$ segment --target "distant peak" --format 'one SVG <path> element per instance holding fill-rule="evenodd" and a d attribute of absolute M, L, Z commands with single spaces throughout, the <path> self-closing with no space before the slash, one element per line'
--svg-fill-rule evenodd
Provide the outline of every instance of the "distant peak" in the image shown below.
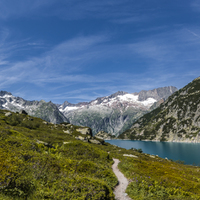
<path fill-rule="evenodd" d="M 142 101 L 143 101 L 149 98 L 153 98 L 157 100 L 159 100 L 163 98 L 165 99 L 166 98 L 178 90 L 176 87 L 172 86 L 168 86 L 164 87 L 160 87 L 152 90 L 142 90 L 142 91 L 138 93 L 139 97 L 139 100 Z"/>
<path fill-rule="evenodd" d="M 41 103 L 46 103 L 46 101 L 44 100 L 40 100 Z"/>
<path fill-rule="evenodd" d="M 5 91 L 0 91 L 0 96 L 9 95 L 13 95 L 9 92 Z"/>
<path fill-rule="evenodd" d="M 120 95 L 124 95 L 129 93 L 128 92 L 120 91 L 119 91 L 115 93 L 110 95 L 109 97 L 108 95 L 108 98 L 112 98 L 116 97 Z"/>

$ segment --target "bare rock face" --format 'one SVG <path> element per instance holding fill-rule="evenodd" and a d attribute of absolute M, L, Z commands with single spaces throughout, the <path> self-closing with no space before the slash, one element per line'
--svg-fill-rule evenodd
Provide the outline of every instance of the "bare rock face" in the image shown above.
<path fill-rule="evenodd" d="M 70 123 L 81 126 L 91 127 L 94 135 L 103 130 L 104 131 L 111 134 L 116 136 L 120 134 L 126 130 L 131 127 L 134 122 L 143 115 L 150 111 L 153 104 L 156 107 L 160 104 L 154 104 L 162 99 L 165 99 L 175 91 L 178 90 L 174 87 L 170 86 L 169 87 L 159 88 L 152 90 L 146 91 L 142 91 L 138 93 L 129 93 L 121 91 L 115 93 L 109 96 L 104 97 L 100 97 L 90 102 L 83 102 L 76 104 L 71 104 L 66 101 L 62 105 L 58 105 L 59 110 L 69 119 Z"/>
<path fill-rule="evenodd" d="M 140 96 L 138 97 L 139 101 L 143 101 L 149 98 L 153 98 L 157 100 L 158 102 L 161 99 L 166 99 L 172 94 L 177 91 L 177 88 L 172 86 L 167 87 L 159 88 L 147 91 L 143 90 L 137 94 Z"/>
<path fill-rule="evenodd" d="M 133 123 L 132 127 L 119 136 L 119 138 L 126 139 L 148 140 L 159 141 L 185 142 L 200 143 L 200 76 L 187 85 L 183 88 L 173 94 L 164 102 L 157 108 L 139 119 L 134 123 Z"/>

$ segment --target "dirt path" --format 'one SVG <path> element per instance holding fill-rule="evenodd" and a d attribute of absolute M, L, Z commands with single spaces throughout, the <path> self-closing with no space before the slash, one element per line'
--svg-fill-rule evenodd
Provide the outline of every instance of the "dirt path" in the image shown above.
<path fill-rule="evenodd" d="M 132 200 L 125 192 L 126 189 L 128 185 L 128 181 L 126 177 L 119 171 L 118 166 L 118 165 L 120 161 L 117 159 L 112 159 L 114 160 L 114 164 L 112 166 L 113 171 L 117 177 L 118 179 L 119 184 L 115 187 L 114 191 L 115 197 L 116 200 Z"/>

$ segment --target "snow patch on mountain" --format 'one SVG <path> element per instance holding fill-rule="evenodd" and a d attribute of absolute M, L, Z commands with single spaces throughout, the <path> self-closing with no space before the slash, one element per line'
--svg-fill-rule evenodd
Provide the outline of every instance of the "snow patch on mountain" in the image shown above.
<path fill-rule="evenodd" d="M 89 102 L 81 102 L 77 104 L 72 104 L 66 101 L 61 105 L 57 105 L 59 109 L 69 120 L 71 124 L 87 126 L 92 128 L 94 134 L 102 130 L 113 135 L 117 135 L 121 133 L 127 129 L 131 127 L 134 121 L 139 118 L 146 113 L 149 112 L 152 106 L 157 107 L 161 99 L 163 101 L 174 92 L 178 89 L 172 86 L 167 87 L 159 88 L 147 91 L 144 90 L 138 93 L 128 93 L 123 91 L 119 91 L 115 93 L 108 96 L 100 97 L 96 99 Z"/>
<path fill-rule="evenodd" d="M 149 108 L 156 102 L 157 102 L 157 100 L 153 98 L 149 98 L 143 101 L 138 101 L 139 95 L 131 94 L 125 93 L 127 94 L 118 95 L 113 97 L 110 96 L 99 98 L 86 104 L 68 104 L 65 108 L 62 104 L 59 108 L 60 111 L 64 113 L 71 112 L 72 112 L 78 109 L 82 110 L 83 109 L 91 109 L 94 107 L 99 107 L 96 109 L 100 109 L 104 107 L 121 107 L 121 106 L 126 108 L 132 106 L 130 107 L 136 108 L 140 107 L 148 109 Z"/>
<path fill-rule="evenodd" d="M 156 102 L 158 101 L 153 98 L 148 98 L 147 100 L 143 101 L 140 102 L 145 106 L 149 107 L 149 108 Z"/>
<path fill-rule="evenodd" d="M 99 110 L 103 109 L 104 111 L 104 107 L 122 107 L 126 108 L 130 107 L 135 108 L 142 108 L 147 109 L 151 107 L 157 100 L 153 98 L 149 98 L 143 101 L 138 101 L 139 95 L 131 94 L 125 93 L 127 94 L 121 94 L 113 97 L 110 96 L 99 98 L 95 100 L 88 103 L 79 104 L 68 104 L 67 106 L 61 105 L 59 108 L 59 110 L 63 113 L 73 112 L 76 110 L 91 109 L 95 110 L 95 109 Z"/>

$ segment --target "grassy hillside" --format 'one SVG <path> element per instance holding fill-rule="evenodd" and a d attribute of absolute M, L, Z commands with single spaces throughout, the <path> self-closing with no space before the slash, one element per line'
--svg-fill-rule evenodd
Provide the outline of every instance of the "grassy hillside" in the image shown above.
<path fill-rule="evenodd" d="M 117 180 L 111 169 L 112 161 L 107 152 L 98 149 L 95 145 L 76 140 L 73 136 L 82 135 L 76 131 L 77 126 L 73 126 L 73 134 L 71 135 L 65 133 L 62 131 L 68 129 L 65 124 L 61 125 L 45 124 L 41 119 L 13 113 L 11 116 L 6 117 L 4 113 L 6 111 L 0 111 L 0 128 L 1 132 L 0 139 L 0 183 L 1 199 L 87 199 L 114 199 L 112 191 L 117 182 Z"/>
<path fill-rule="evenodd" d="M 118 158 L 122 161 L 119 166 L 122 171 L 130 181 L 127 191 L 131 198 L 136 199 L 200 199 L 200 167 L 188 166 L 163 159 L 144 154 L 137 150 L 126 150 L 109 144 L 99 145 L 75 139 L 75 137 L 84 136 L 77 131 L 78 126 L 74 126 L 66 123 L 58 125 L 48 123 L 38 118 L 31 117 L 27 115 L 13 113 L 9 114 L 8 111 L 0 110 L 0 199 L 5 200 L 20 200 L 25 199 L 30 200 L 34 199 L 73 200 L 85 200 L 89 199 L 100 200 L 114 200 L 113 189 L 117 183 L 117 179 L 111 169 L 112 158 Z M 123 156 L 123 154 L 129 154 L 137 156 L 133 158 Z"/>

